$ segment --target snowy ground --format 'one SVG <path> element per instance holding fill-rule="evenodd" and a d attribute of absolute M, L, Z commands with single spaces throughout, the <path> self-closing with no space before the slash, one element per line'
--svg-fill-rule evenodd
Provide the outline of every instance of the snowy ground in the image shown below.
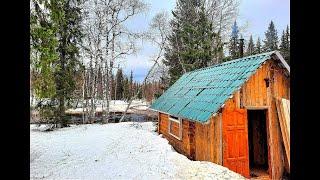
<path fill-rule="evenodd" d="M 109 112 L 123 112 L 126 110 L 128 103 L 128 102 L 121 100 L 112 100 L 111 102 L 110 100 Z M 147 110 L 149 105 L 146 101 L 140 100 L 133 100 L 127 112 L 132 113 L 135 111 L 133 110 Z M 100 100 L 99 99 L 96 103 L 96 112 L 102 112 L 102 102 L 104 105 L 103 109 L 105 110 L 107 109 L 106 106 L 107 103 Z M 74 113 L 81 113 L 87 109 L 85 107 L 83 111 L 83 108 L 81 107 L 77 107 L 79 108 L 72 109 L 68 109 L 66 112 L 71 114 Z M 90 109 L 89 107 L 88 109 Z"/>
<path fill-rule="evenodd" d="M 154 132 L 155 127 L 152 122 L 136 123 L 125 122 L 123 123 L 115 123 L 102 125 L 98 124 L 79 125 L 48 132 L 39 131 L 42 127 L 38 128 L 32 124 L 30 128 L 30 178 L 33 179 L 244 179 L 241 176 L 231 171 L 226 168 L 209 162 L 191 161 L 184 156 L 174 151 L 167 140 L 158 135 Z"/>

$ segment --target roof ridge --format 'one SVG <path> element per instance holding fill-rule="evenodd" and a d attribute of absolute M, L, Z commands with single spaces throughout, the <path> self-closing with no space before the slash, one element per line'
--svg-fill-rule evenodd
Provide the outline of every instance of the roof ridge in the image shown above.
<path fill-rule="evenodd" d="M 235 59 L 221 63 L 206 67 L 198 69 L 191 71 L 190 71 L 184 74 L 187 74 L 200 71 L 213 68 L 216 67 L 221 66 L 232 63 L 247 59 L 255 57 L 260 56 L 270 55 L 276 52 L 277 51 L 271 51 L 263 53 L 247 56 L 240 58 Z"/>

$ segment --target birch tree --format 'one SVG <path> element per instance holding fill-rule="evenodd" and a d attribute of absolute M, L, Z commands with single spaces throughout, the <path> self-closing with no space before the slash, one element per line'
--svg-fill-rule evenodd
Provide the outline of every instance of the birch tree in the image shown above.
<path fill-rule="evenodd" d="M 95 111 L 94 101 L 97 89 L 96 82 L 98 68 L 100 69 L 102 76 L 102 84 L 101 84 L 103 91 L 102 101 L 103 119 L 109 115 L 109 103 L 112 98 L 110 92 L 113 88 L 111 79 L 115 70 L 114 66 L 117 62 L 115 61 L 127 56 L 128 55 L 136 52 L 136 40 L 142 37 L 143 33 L 139 32 L 135 32 L 129 29 L 125 24 L 135 16 L 144 12 L 147 10 L 147 5 L 140 0 L 88 0 L 85 5 L 86 20 L 84 25 L 87 35 L 86 41 L 83 45 L 83 49 L 86 53 L 87 57 L 89 60 L 87 67 L 90 69 L 92 78 L 89 78 L 92 89 L 91 90 L 91 109 Z M 106 107 L 106 111 L 104 111 L 104 104 Z"/>
<path fill-rule="evenodd" d="M 213 31 L 217 34 L 213 40 L 212 41 L 213 46 L 217 48 L 219 50 L 214 53 L 214 57 L 212 65 L 213 64 L 221 63 L 222 60 L 224 55 L 224 47 L 227 43 L 229 36 L 231 27 L 237 16 L 239 12 L 239 8 L 240 2 L 239 0 L 203 0 L 205 1 L 208 17 L 212 23 Z"/>
<path fill-rule="evenodd" d="M 167 41 L 168 30 L 169 25 L 168 27 L 169 22 L 167 16 L 168 18 L 168 14 L 165 12 L 161 12 L 157 14 L 156 14 L 154 18 L 152 20 L 149 26 L 149 30 L 146 36 L 157 48 L 158 49 L 156 53 L 152 58 L 153 64 L 147 73 L 142 83 L 142 84 L 146 84 L 146 83 L 152 75 L 156 69 L 158 67 L 162 65 L 159 62 L 164 55 L 164 52 Z M 130 99 L 125 111 L 119 121 L 119 123 L 123 121 L 130 106 L 133 100 L 137 98 L 142 92 L 142 87 L 144 86 L 140 86 L 138 89 L 137 94 L 130 98 Z"/>

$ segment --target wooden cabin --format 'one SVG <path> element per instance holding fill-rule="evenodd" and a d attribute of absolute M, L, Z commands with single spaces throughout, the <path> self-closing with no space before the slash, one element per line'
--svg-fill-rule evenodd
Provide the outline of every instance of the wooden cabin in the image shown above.
<path fill-rule="evenodd" d="M 276 100 L 280 98 L 290 100 L 290 68 L 278 51 L 274 51 L 241 58 L 186 73 L 179 79 L 151 105 L 151 109 L 158 111 L 158 132 L 163 135 L 178 152 L 193 160 L 208 161 L 224 166 L 248 178 L 263 175 L 273 179 L 280 179 L 285 174 L 290 172 L 287 160 L 276 108 Z"/>

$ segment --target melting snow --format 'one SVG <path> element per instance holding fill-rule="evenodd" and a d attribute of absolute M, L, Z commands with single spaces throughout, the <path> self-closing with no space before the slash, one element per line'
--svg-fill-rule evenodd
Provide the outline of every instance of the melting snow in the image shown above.
<path fill-rule="evenodd" d="M 109 105 L 109 111 L 112 112 L 123 112 L 126 110 L 128 103 L 128 102 L 120 100 L 112 100 Z M 134 112 L 133 109 L 138 110 L 147 110 L 149 105 L 146 101 L 140 100 L 133 100 L 131 104 L 130 105 L 130 109 L 129 107 L 128 112 Z M 104 103 L 104 105 L 103 109 L 106 110 L 106 102 L 101 101 L 97 101 L 96 106 L 96 112 L 102 112 L 102 105 L 100 104 Z M 70 113 L 81 113 L 84 111 L 86 111 L 86 108 L 82 109 L 84 108 L 78 107 L 80 108 L 70 109 L 69 109 L 65 112 Z M 90 109 L 89 107 L 88 109 Z"/>
<path fill-rule="evenodd" d="M 197 161 L 191 161 L 184 156 L 174 151 L 166 139 L 163 138 L 154 131 L 155 127 L 152 122 L 138 123 L 125 122 L 121 123 L 113 123 L 102 125 L 98 124 L 80 125 L 74 125 L 70 127 L 47 132 L 39 131 L 39 127 L 35 125 L 31 125 L 30 130 L 30 178 L 33 179 L 133 179 L 235 179 L 244 179 L 240 175 L 231 171 L 224 167 L 209 162 Z M 44 128 L 41 125 L 40 130 Z"/>

